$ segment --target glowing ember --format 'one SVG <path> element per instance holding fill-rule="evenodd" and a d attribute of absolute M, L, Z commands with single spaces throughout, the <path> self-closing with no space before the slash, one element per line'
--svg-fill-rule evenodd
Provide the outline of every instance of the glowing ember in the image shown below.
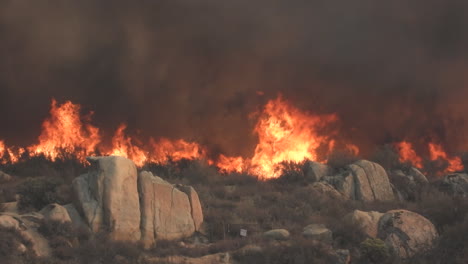
<path fill-rule="evenodd" d="M 32 155 L 37 155 L 41 154 L 53 161 L 65 153 L 72 154 L 79 160 L 85 160 L 86 156 L 94 154 L 96 147 L 100 143 L 99 129 L 88 124 L 83 124 L 80 115 L 80 106 L 68 101 L 58 107 L 56 101 L 53 99 L 50 112 L 50 117 L 43 122 L 43 129 L 39 139 L 39 144 L 28 147 Z"/>
<path fill-rule="evenodd" d="M 464 167 L 460 158 L 459 157 L 449 158 L 447 154 L 443 149 L 441 145 L 430 143 L 428 144 L 430 155 L 430 159 L 434 161 L 440 159 L 445 160 L 447 161 L 449 165 L 447 169 L 448 172 L 454 172 L 463 170 Z"/>
<path fill-rule="evenodd" d="M 423 167 L 422 162 L 422 158 L 417 155 L 411 143 L 404 141 L 402 142 L 396 143 L 396 146 L 398 150 L 400 159 L 400 162 L 410 162 L 414 167 L 421 168 Z"/>

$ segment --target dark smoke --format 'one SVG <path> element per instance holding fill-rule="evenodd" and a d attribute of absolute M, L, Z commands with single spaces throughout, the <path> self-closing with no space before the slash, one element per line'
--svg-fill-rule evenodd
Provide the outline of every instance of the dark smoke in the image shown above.
<path fill-rule="evenodd" d="M 407 139 L 421 144 L 428 140 L 440 141 L 452 153 L 468 149 L 467 99 L 468 45 L 468 2 L 463 0 L 371 1 L 320 0 L 308 1 L 237 0 L 232 1 L 199 0 L 137 1 L 5 0 L 0 3 L 0 112 L 1 120 L 0 138 L 6 139 L 8 144 L 28 144 L 34 142 L 40 130 L 41 121 L 46 118 L 51 98 L 79 103 L 87 110 L 95 110 L 94 122 L 110 134 L 122 122 L 128 123 L 131 132 L 156 137 L 184 138 L 208 144 L 212 150 L 232 154 L 250 154 L 256 139 L 252 132 L 252 121 L 246 117 L 269 99 L 280 93 L 300 108 L 318 113 L 338 113 L 342 121 L 341 133 L 368 152 L 378 145 L 397 140 Z M 257 95 L 257 91 L 264 91 L 264 96 Z"/>

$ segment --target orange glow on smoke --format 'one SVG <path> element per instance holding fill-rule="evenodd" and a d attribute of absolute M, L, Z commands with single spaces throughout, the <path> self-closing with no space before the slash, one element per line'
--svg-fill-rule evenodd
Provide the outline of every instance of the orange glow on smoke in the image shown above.
<path fill-rule="evenodd" d="M 448 172 L 452 172 L 459 171 L 463 170 L 464 167 L 460 158 L 458 157 L 448 157 L 447 153 L 443 150 L 442 146 L 437 144 L 431 143 L 429 143 L 428 146 L 429 147 L 430 159 L 434 161 L 435 160 L 442 159 L 447 161 L 449 165 L 447 169 Z"/>
<path fill-rule="evenodd" d="M 396 144 L 399 154 L 399 158 L 400 162 L 410 162 L 413 166 L 418 168 L 420 169 L 423 167 L 422 162 L 422 158 L 417 155 L 411 143 L 404 141 Z"/>

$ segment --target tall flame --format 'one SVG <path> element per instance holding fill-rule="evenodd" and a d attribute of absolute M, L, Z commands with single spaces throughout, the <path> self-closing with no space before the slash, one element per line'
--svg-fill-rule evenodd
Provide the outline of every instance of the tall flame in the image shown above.
<path fill-rule="evenodd" d="M 80 106 L 68 101 L 58 107 L 56 100 L 53 99 L 51 104 L 50 117 L 43 122 L 41 135 L 39 137 L 39 144 L 28 147 L 28 149 L 33 155 L 37 155 L 41 154 L 53 161 L 57 159 L 63 152 L 72 154 L 80 160 L 84 160 L 87 155 L 92 155 L 100 142 L 99 129 L 89 124 L 83 124 L 80 115 Z"/>

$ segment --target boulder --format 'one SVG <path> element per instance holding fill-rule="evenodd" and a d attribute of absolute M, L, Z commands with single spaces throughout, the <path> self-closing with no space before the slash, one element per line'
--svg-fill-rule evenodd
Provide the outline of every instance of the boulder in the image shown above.
<path fill-rule="evenodd" d="M 178 188 L 188 196 L 191 208 L 191 215 L 194 222 L 195 230 L 196 231 L 200 231 L 203 221 L 203 216 L 201 204 L 197 193 L 194 188 L 190 186 L 178 185 Z"/>
<path fill-rule="evenodd" d="M 346 197 L 331 185 L 326 182 L 316 182 L 306 188 L 308 188 L 313 192 L 321 196 L 325 196 L 332 199 L 339 200 L 344 200 Z"/>
<path fill-rule="evenodd" d="M 373 211 L 367 212 L 358 210 L 354 210 L 354 211 L 346 216 L 345 217 L 346 221 L 347 221 L 356 225 L 361 228 L 361 231 L 365 233 L 368 236 L 373 238 L 377 238 L 378 234 L 378 226 L 380 218 L 385 214 L 379 212 Z"/>
<path fill-rule="evenodd" d="M 8 175 L 10 174 L 5 173 L 2 171 L 0 171 L 0 182 L 7 182 L 12 180 L 12 176 Z"/>
<path fill-rule="evenodd" d="M 66 208 L 58 204 L 54 203 L 55 204 L 50 204 L 44 207 L 40 212 L 44 217 L 45 221 L 51 221 L 63 223 L 71 223 L 71 219 Z"/>
<path fill-rule="evenodd" d="M 303 168 L 304 175 L 307 180 L 311 181 L 316 182 L 320 180 L 324 177 L 330 175 L 332 169 L 327 165 L 312 161 L 306 161 Z"/>
<path fill-rule="evenodd" d="M 346 199 L 356 200 L 356 195 L 354 179 L 352 174 L 348 171 L 344 171 L 337 175 L 333 176 L 327 176 L 323 178 L 324 181 L 331 185 L 342 194 L 342 196 Z"/>
<path fill-rule="evenodd" d="M 0 227 L 10 229 L 20 230 L 20 224 L 18 220 L 14 217 L 10 215 L 7 215 L 4 214 L 0 215 Z"/>
<path fill-rule="evenodd" d="M 433 224 L 427 219 L 416 213 L 405 210 L 393 210 L 384 214 L 380 219 L 378 226 L 378 237 L 384 241 L 394 252 L 400 258 L 405 259 L 428 250 L 432 248 L 435 240 L 438 236 L 437 232 Z"/>
<path fill-rule="evenodd" d="M 378 164 L 368 161 L 364 160 L 360 160 L 348 166 L 349 169 L 353 176 L 354 181 L 355 197 L 356 200 L 367 201 L 383 201 L 394 200 L 394 195 L 390 183 L 388 176 L 384 168 Z"/>
<path fill-rule="evenodd" d="M 305 227 L 302 234 L 305 238 L 311 239 L 327 243 L 331 243 L 333 241 L 332 232 L 332 231 L 327 228 L 322 224 L 312 224 Z"/>
<path fill-rule="evenodd" d="M 464 173 L 454 173 L 456 174 L 451 174 L 444 177 L 442 181 L 441 186 L 442 190 L 443 190 L 448 193 L 455 196 L 467 197 L 468 195 L 468 174 Z"/>
<path fill-rule="evenodd" d="M 390 180 L 392 184 L 395 196 L 400 200 L 409 200 L 413 201 L 417 198 L 420 192 L 421 188 L 429 183 L 427 179 L 418 169 L 412 167 L 405 170 L 394 170 L 389 172 Z"/>
<path fill-rule="evenodd" d="M 186 193 L 182 192 L 173 185 L 156 176 L 149 172 L 144 171 L 139 174 L 138 180 L 138 184 L 141 200 L 141 238 L 144 245 L 148 247 L 155 243 L 156 239 L 164 239 L 171 240 L 186 237 L 192 235 L 195 231 L 195 224 L 192 215 L 192 207 L 189 198 Z"/>
<path fill-rule="evenodd" d="M 408 174 L 411 179 L 416 183 L 421 184 L 428 184 L 429 182 L 424 174 L 416 168 L 412 167 L 409 170 Z"/>
<path fill-rule="evenodd" d="M 277 240 L 288 240 L 290 236 L 290 234 L 288 230 L 282 229 L 274 229 L 264 233 L 263 236 L 268 239 Z"/>
<path fill-rule="evenodd" d="M 73 186 L 78 197 L 78 205 L 83 213 L 86 221 L 92 231 L 97 232 L 102 230 L 107 231 L 114 240 L 127 241 L 138 241 L 140 238 L 140 210 L 137 186 L 137 172 L 135 164 L 130 160 L 123 157 L 113 156 L 107 157 L 92 157 L 87 159 L 91 164 L 91 168 L 89 173 L 77 177 L 73 182 Z"/>
<path fill-rule="evenodd" d="M 79 213 L 76 209 L 73 204 L 68 204 L 63 206 L 67 211 L 70 218 L 72 224 L 75 228 L 80 229 L 88 229 L 88 227 L 81 217 Z"/>

